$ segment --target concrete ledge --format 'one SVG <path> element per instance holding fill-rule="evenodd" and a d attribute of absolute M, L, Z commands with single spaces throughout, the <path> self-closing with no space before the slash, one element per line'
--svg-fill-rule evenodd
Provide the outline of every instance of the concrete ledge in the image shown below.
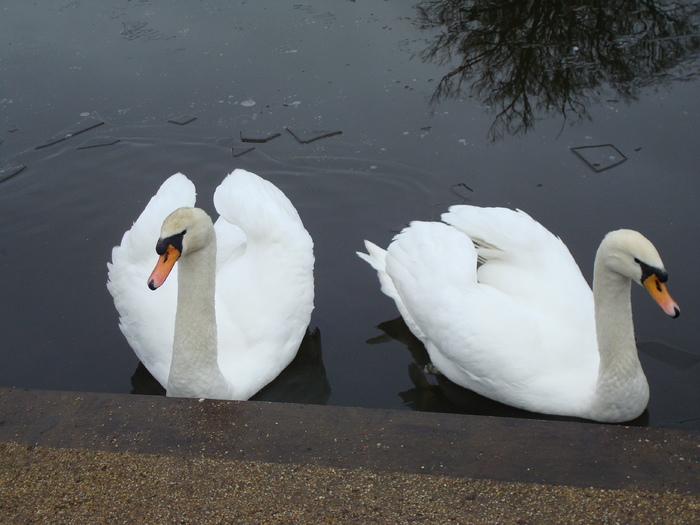
<path fill-rule="evenodd" d="M 323 468 L 362 469 L 383 473 L 425 474 L 509 482 L 531 483 L 700 495 L 700 432 L 565 422 L 558 422 L 336 407 L 255 402 L 232 402 L 123 395 L 42 391 L 0 388 L 0 442 L 47 447 L 227 460 L 319 466 Z"/>

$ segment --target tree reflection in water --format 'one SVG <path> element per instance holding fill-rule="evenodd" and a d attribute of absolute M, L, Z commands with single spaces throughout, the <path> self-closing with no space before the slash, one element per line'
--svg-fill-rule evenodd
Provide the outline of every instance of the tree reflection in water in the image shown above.
<path fill-rule="evenodd" d="M 543 0 L 437 0 L 418 3 L 419 23 L 423 29 L 435 28 L 438 32 L 422 55 L 424 60 L 445 64 L 461 62 L 441 79 L 432 97 L 433 105 L 446 98 L 458 98 L 466 93 L 478 99 L 497 115 L 489 131 L 490 140 L 497 141 L 507 134 L 523 134 L 532 129 L 537 120 L 549 116 L 575 117 L 575 122 L 590 118 L 587 107 L 609 89 L 615 92 L 615 97 L 628 103 L 637 99 L 640 88 L 664 83 L 689 80 L 700 73 L 700 65 L 690 63 L 697 58 L 700 47 L 699 6 L 694 2 L 659 2 L 640 0 L 583 0 L 579 2 Z"/>

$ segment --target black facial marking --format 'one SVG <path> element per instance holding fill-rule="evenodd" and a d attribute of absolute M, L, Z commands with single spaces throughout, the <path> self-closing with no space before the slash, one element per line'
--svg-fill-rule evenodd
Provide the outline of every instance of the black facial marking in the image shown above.
<path fill-rule="evenodd" d="M 156 245 L 156 252 L 158 255 L 162 255 L 166 254 L 168 245 L 171 245 L 181 253 L 182 249 L 183 238 L 187 231 L 186 229 L 180 233 L 171 236 L 166 238 L 159 239 Z"/>
<path fill-rule="evenodd" d="M 644 282 L 649 276 L 655 275 L 661 283 L 665 283 L 668 279 L 668 273 L 662 269 L 656 268 L 643 262 L 637 258 L 633 259 L 639 265 L 642 270 L 642 276 L 641 281 Z M 660 285 L 657 281 L 657 287 L 660 291 Z"/>

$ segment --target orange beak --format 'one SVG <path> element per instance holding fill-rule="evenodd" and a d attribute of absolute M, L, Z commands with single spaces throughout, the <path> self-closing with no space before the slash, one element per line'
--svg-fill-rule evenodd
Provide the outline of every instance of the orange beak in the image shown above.
<path fill-rule="evenodd" d="M 657 275 L 652 274 L 643 281 L 643 284 L 650 294 L 663 310 L 666 314 L 675 318 L 680 315 L 680 311 L 679 307 L 669 294 L 664 283 L 660 281 Z"/>
<path fill-rule="evenodd" d="M 179 250 L 171 245 L 168 245 L 166 251 L 160 257 L 154 269 L 148 279 L 148 285 L 151 290 L 155 290 L 163 284 L 167 278 L 175 264 L 181 254 Z"/>

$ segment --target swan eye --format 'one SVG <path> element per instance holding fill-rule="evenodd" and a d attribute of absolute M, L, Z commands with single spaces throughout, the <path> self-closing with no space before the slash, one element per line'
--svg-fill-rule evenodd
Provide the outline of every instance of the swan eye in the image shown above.
<path fill-rule="evenodd" d="M 182 232 L 168 237 L 159 239 L 156 245 L 156 252 L 159 256 L 165 254 L 169 245 L 176 249 L 181 253 L 183 248 L 183 238 L 187 231 L 188 230 L 183 230 Z"/>
<path fill-rule="evenodd" d="M 657 284 L 657 288 L 661 288 L 659 283 L 665 283 L 668 279 L 668 274 L 665 270 L 654 267 L 642 261 L 635 257 L 634 260 L 640 267 L 642 271 L 642 275 L 641 279 L 642 283 L 649 277 L 653 275 L 657 278 L 656 282 Z"/>

